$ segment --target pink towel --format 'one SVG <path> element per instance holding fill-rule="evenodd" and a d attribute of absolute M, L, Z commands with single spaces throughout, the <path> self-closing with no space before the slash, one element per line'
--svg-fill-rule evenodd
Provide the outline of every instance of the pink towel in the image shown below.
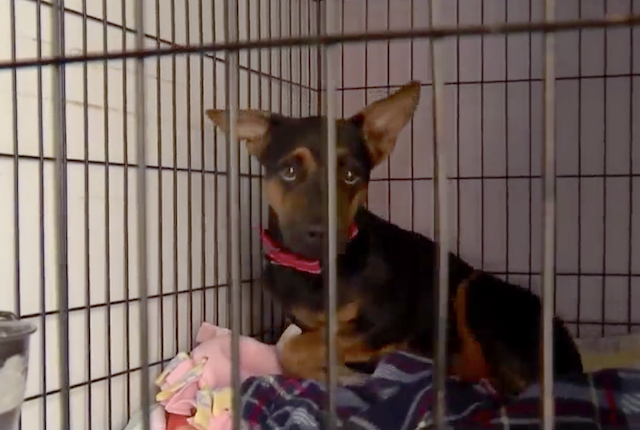
<path fill-rule="evenodd" d="M 176 356 L 156 381 L 161 390 L 156 397 L 168 413 L 185 416 L 193 417 L 197 410 L 211 409 L 209 405 L 205 405 L 202 400 L 217 390 L 230 387 L 231 383 L 231 330 L 219 327 L 204 322 L 196 336 L 197 345 L 190 355 L 182 353 Z M 242 381 L 249 377 L 281 373 L 275 347 L 245 336 L 240 337 L 240 376 Z M 231 430 L 231 413 L 226 410 L 217 416 L 211 416 L 206 427 L 201 423 L 191 423 L 197 430 Z M 208 411 L 204 415 L 208 415 Z"/>

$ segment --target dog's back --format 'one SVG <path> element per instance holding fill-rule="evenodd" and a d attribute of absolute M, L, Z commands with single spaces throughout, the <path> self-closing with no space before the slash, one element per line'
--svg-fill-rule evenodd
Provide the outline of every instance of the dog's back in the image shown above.
<path fill-rule="evenodd" d="M 482 273 L 469 285 L 467 298 L 469 305 L 467 309 L 466 321 L 476 339 L 482 347 L 484 357 L 488 363 L 497 363 L 493 371 L 504 379 L 519 379 L 519 385 L 510 388 L 515 391 L 522 389 L 532 382 L 538 381 L 541 374 L 541 352 L 542 338 L 541 303 L 539 298 L 529 290 L 506 282 L 494 276 Z M 554 372 L 556 376 L 580 374 L 583 370 L 580 354 L 568 330 L 560 318 L 555 317 L 553 321 L 553 340 Z"/>
<path fill-rule="evenodd" d="M 363 209 L 356 218 L 368 240 L 370 258 L 376 265 L 382 265 L 385 277 L 378 282 L 351 282 L 363 290 L 358 295 L 369 299 L 362 302 L 360 327 L 372 347 L 378 348 L 385 344 L 397 343 L 402 336 L 412 350 L 432 357 L 437 320 L 436 308 L 437 272 L 435 261 L 437 246 L 434 242 L 419 234 L 402 229 Z M 450 282 L 449 293 L 450 309 L 448 346 L 453 355 L 459 347 L 457 325 L 453 303 L 459 286 L 474 275 L 467 287 L 467 304 L 464 319 L 475 339 L 481 346 L 484 358 L 489 363 L 500 363 L 492 372 L 515 374 L 529 382 L 538 380 L 540 372 L 541 301 L 532 292 L 486 273 L 475 274 L 474 269 L 457 256 L 451 254 L 449 262 Z M 568 331 L 560 319 L 554 319 L 554 367 L 556 376 L 583 372 L 580 355 Z"/>
<path fill-rule="evenodd" d="M 358 296 L 363 298 L 361 327 L 367 334 L 368 341 L 375 348 L 391 342 L 404 335 L 413 348 L 431 356 L 433 344 L 432 333 L 437 323 L 435 310 L 437 270 L 435 264 L 437 247 L 434 242 L 419 234 L 405 230 L 384 220 L 365 209 L 361 209 L 356 217 L 362 236 L 359 241 L 366 241 L 362 251 L 369 254 L 369 264 L 376 267 L 383 275 L 376 279 L 358 279 L 357 273 L 350 283 L 359 290 Z M 473 269 L 458 257 L 453 256 L 450 260 L 450 273 L 451 285 L 455 286 L 471 275 Z M 450 288 L 449 295 L 453 300 L 456 288 Z"/>

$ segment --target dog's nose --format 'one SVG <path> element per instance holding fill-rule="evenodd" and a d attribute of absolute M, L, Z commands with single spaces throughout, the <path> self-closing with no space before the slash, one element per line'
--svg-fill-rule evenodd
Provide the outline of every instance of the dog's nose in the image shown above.
<path fill-rule="evenodd" d="M 307 240 L 311 242 L 318 242 L 322 240 L 324 231 L 321 225 L 313 225 L 307 228 Z"/>

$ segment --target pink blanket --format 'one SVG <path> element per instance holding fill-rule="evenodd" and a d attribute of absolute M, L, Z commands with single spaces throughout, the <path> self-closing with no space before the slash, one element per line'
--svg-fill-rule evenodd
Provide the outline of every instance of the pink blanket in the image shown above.
<path fill-rule="evenodd" d="M 229 329 L 218 327 L 204 322 L 197 334 L 196 340 L 198 344 L 190 354 L 180 352 L 155 380 L 161 391 L 157 394 L 156 399 L 168 413 L 190 417 L 188 421 L 193 428 L 199 430 L 231 430 L 231 346 L 231 333 Z M 242 382 L 249 377 L 282 373 L 277 357 L 275 346 L 264 344 L 250 337 L 240 336 L 240 376 Z"/>

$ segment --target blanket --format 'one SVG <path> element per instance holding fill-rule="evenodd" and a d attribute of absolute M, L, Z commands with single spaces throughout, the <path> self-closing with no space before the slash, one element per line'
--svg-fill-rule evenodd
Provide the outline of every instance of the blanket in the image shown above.
<path fill-rule="evenodd" d="M 387 355 L 381 362 L 372 376 L 357 384 L 338 387 L 336 392 L 338 421 L 338 429 L 374 430 L 426 429 L 435 427 L 433 409 L 435 398 L 431 361 L 409 354 L 398 352 Z M 556 418 L 556 430 L 635 429 L 640 427 L 640 370 L 615 369 L 598 371 L 581 377 L 556 381 L 554 387 Z M 243 402 L 242 416 L 244 429 L 310 429 L 325 428 L 325 386 L 323 382 L 288 378 L 280 375 L 250 377 L 240 386 Z M 450 429 L 525 430 L 540 428 L 540 386 L 532 386 L 517 398 L 506 403 L 502 401 L 488 383 L 468 384 L 450 377 L 446 384 L 446 421 Z"/>

